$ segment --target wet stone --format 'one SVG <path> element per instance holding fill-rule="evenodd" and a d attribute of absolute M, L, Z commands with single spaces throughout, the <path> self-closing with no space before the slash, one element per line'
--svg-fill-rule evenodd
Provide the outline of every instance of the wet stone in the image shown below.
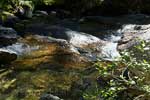
<path fill-rule="evenodd" d="M 15 53 L 11 53 L 7 51 L 1 51 L 0 49 L 0 65 L 5 64 L 9 64 L 13 61 L 17 59 L 17 55 Z"/>

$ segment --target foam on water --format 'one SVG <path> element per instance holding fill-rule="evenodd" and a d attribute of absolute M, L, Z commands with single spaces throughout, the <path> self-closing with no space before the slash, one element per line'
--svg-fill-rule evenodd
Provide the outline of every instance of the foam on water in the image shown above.
<path fill-rule="evenodd" d="M 39 48 L 39 46 L 34 46 L 32 47 L 26 44 L 20 43 L 15 43 L 17 44 L 13 44 L 13 45 L 1 48 L 0 47 L 0 51 L 9 52 L 10 53 L 14 53 L 18 55 L 21 55 L 29 53 L 34 50 L 40 49 Z"/>

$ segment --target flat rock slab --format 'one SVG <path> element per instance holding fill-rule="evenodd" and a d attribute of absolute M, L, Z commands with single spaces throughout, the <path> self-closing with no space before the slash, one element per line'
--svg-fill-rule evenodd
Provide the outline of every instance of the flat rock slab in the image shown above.
<path fill-rule="evenodd" d="M 27 36 L 23 39 L 16 43 L 12 45 L 1 48 L 0 47 L 0 51 L 7 51 L 8 53 L 12 53 L 17 56 L 17 59 L 12 59 L 15 60 L 11 64 L 14 68 L 19 69 L 33 69 L 41 67 L 42 68 L 46 67 L 49 68 L 57 67 L 62 68 L 60 67 L 73 68 L 81 68 L 87 66 L 89 63 L 90 65 L 89 59 L 88 59 L 85 57 L 80 55 L 78 51 L 71 45 L 65 41 L 63 41 L 59 39 L 52 39 L 45 36 L 33 35 L 29 36 Z M 7 56 L 5 58 L 6 61 L 11 62 Z M 3 61 L 1 58 L 0 60 Z"/>
<path fill-rule="evenodd" d="M 141 39 L 142 40 L 149 42 L 150 40 L 150 26 L 149 24 L 145 25 L 141 25 L 127 24 L 129 25 L 124 25 L 122 29 L 120 31 L 122 34 L 122 38 L 119 42 L 118 49 L 121 50 L 127 49 L 136 45 L 140 43 Z"/>

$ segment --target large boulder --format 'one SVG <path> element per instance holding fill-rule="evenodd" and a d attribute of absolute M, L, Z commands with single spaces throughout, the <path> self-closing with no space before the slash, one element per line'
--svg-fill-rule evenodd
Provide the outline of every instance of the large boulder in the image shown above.
<path fill-rule="evenodd" d="M 67 40 L 69 43 L 76 47 L 78 51 L 79 51 L 81 55 L 84 54 L 82 55 L 89 57 L 87 58 L 91 58 L 94 62 L 97 58 L 102 58 L 102 59 L 106 58 L 107 59 L 114 59 L 114 58 L 119 56 L 119 54 L 116 49 L 117 47 L 117 43 L 114 43 L 102 40 L 97 37 L 96 37 L 92 35 L 81 32 L 76 31 L 72 31 L 72 30 L 60 27 L 51 27 L 50 29 L 51 31 L 52 36 L 51 34 L 51 36 L 56 38 L 63 39 Z"/>
<path fill-rule="evenodd" d="M 73 31 L 69 30 L 70 33 L 62 33 L 62 34 L 66 35 L 67 39 L 62 38 L 58 36 L 56 38 L 48 36 L 34 35 L 27 35 L 26 37 L 18 39 L 18 42 L 9 46 L 4 47 L 0 48 L 4 51 L 8 50 L 6 51 L 12 52 L 18 56 L 16 60 L 15 61 L 11 63 L 13 67 L 13 68 L 20 69 L 29 69 L 44 68 L 44 67 L 53 69 L 58 68 L 62 68 L 62 67 L 79 69 L 84 68 L 91 65 L 91 61 L 95 61 L 99 58 L 102 58 L 107 60 L 111 60 L 120 55 L 116 49 L 116 44 L 114 43 L 103 41 L 91 35 L 86 34 L 84 33 L 80 33 Z"/>
<path fill-rule="evenodd" d="M 66 40 L 71 44 L 76 47 L 81 47 L 89 45 L 94 43 L 103 42 L 98 38 L 93 36 L 85 33 L 71 30 L 66 28 L 56 26 L 53 26 L 49 27 L 49 32 L 50 32 L 52 37 L 59 39 L 63 39 Z"/>
<path fill-rule="evenodd" d="M 118 49 L 121 50 L 127 49 L 136 45 L 140 43 L 141 39 L 142 40 L 149 42 L 150 40 L 150 32 L 149 34 L 150 30 L 150 26 L 149 24 L 145 25 L 141 25 L 127 24 L 128 25 L 124 25 L 122 29 L 120 31 L 123 35 L 121 40 L 119 42 Z"/>
<path fill-rule="evenodd" d="M 69 68 L 81 68 L 86 66 L 90 64 L 90 63 L 86 57 L 81 56 L 75 47 L 74 47 L 66 41 L 64 40 L 51 38 L 46 36 L 34 35 L 29 35 L 31 36 L 27 36 L 23 39 L 19 39 L 19 41 L 18 42 L 14 44 L 9 46 L 3 47 L 0 49 L 3 51 L 13 52 L 16 56 L 17 54 L 17 59 L 13 62 L 11 63 L 14 68 L 17 69 L 28 69 L 45 68 L 49 68 L 51 69 L 56 68 L 60 68 L 64 67 Z"/>

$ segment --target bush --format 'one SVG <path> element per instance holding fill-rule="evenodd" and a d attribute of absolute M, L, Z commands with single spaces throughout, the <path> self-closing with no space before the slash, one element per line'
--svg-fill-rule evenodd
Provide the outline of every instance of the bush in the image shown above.
<path fill-rule="evenodd" d="M 65 7 L 63 9 L 69 10 L 71 12 L 75 15 L 78 15 L 89 9 L 91 9 L 93 7 L 100 5 L 103 0 L 79 0 L 81 1 L 75 0 L 1 0 L 0 3 L 0 8 L 3 9 L 11 11 L 16 9 L 18 6 L 22 6 L 25 5 L 31 7 L 29 8 L 34 8 L 35 5 L 35 7 L 40 6 L 50 6 L 52 5 Z"/>
<path fill-rule="evenodd" d="M 43 5 L 51 5 L 57 3 L 62 3 L 59 1 L 64 1 L 62 0 L 0 0 L 0 8 L 4 10 L 10 10 L 8 11 L 16 10 L 17 7 L 27 6 L 31 8 L 32 9 L 34 9 L 34 6 Z"/>
<path fill-rule="evenodd" d="M 127 50 L 122 52 L 122 56 L 119 61 L 109 63 L 105 64 L 105 67 L 101 62 L 97 62 L 95 65 L 95 66 L 99 72 L 99 78 L 97 79 L 97 83 L 94 87 L 89 89 L 85 92 L 83 94 L 85 100 L 96 100 L 96 98 L 101 98 L 104 100 L 138 100 L 142 98 L 142 100 L 144 99 L 148 100 L 150 97 L 150 74 L 149 76 L 150 70 L 150 63 L 149 61 L 144 59 L 144 57 L 140 57 L 142 58 L 140 59 L 135 58 L 137 57 L 135 53 L 133 53 L 136 51 L 143 54 L 143 56 L 146 56 L 142 53 L 144 53 L 146 47 L 147 47 L 146 42 L 142 41 L 140 42 L 142 43 L 134 48 L 134 52 L 132 51 Z"/>
<path fill-rule="evenodd" d="M 8 11 L 12 13 L 14 13 L 20 8 L 24 7 L 24 6 L 28 7 L 33 10 L 34 9 L 34 5 L 32 0 L 1 0 L 0 3 L 0 9 Z"/>

